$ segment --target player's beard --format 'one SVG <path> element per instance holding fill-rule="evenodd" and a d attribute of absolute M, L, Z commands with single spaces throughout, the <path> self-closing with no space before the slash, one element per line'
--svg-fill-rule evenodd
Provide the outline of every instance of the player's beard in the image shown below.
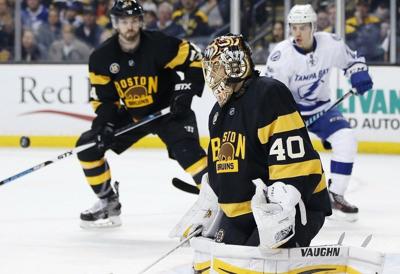
<path fill-rule="evenodd" d="M 138 39 L 139 35 L 139 32 L 141 31 L 136 31 L 130 30 L 123 33 L 119 33 L 120 37 L 126 42 L 134 42 Z"/>
<path fill-rule="evenodd" d="M 136 49 L 140 40 L 140 31 L 134 32 L 136 31 L 128 31 L 124 33 L 119 32 L 119 42 L 121 46 L 121 48 L 125 51 L 132 51 Z"/>

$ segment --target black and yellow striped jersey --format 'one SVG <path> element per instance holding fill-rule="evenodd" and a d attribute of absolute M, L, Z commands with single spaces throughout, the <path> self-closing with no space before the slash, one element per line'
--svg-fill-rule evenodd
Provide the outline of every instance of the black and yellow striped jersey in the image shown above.
<path fill-rule="evenodd" d="M 256 74 L 246 84 L 245 91 L 240 95 L 235 93 L 222 108 L 217 104 L 213 107 L 209 119 L 210 142 L 208 150 L 208 160 L 210 185 L 218 196 L 218 202 L 225 215 L 232 218 L 251 213 L 251 200 L 255 192 L 255 187 L 251 180 L 261 178 L 268 186 L 277 181 L 292 185 L 298 189 L 301 194 L 307 210 L 323 212 L 326 216 L 331 214 L 331 208 L 323 168 L 318 154 L 313 148 L 304 123 L 298 111 L 292 95 L 285 85 L 276 80 L 260 76 Z"/>
<path fill-rule="evenodd" d="M 112 114 L 106 111 L 101 111 L 102 105 L 106 108 L 122 103 L 131 115 L 135 118 L 140 118 L 166 107 L 170 104 L 171 95 L 174 90 L 175 83 L 182 81 L 186 83 L 191 83 L 190 87 L 193 94 L 201 95 L 204 85 L 204 81 L 201 66 L 201 53 L 195 46 L 187 41 L 168 36 L 158 31 L 142 31 L 140 35 L 140 43 L 137 49 L 132 53 L 122 51 L 118 41 L 118 34 L 114 35 L 92 53 L 89 60 L 89 77 L 92 88 L 90 94 L 90 101 L 98 116 L 104 115 L 103 120 L 112 119 Z M 176 71 L 183 72 L 180 78 Z"/>

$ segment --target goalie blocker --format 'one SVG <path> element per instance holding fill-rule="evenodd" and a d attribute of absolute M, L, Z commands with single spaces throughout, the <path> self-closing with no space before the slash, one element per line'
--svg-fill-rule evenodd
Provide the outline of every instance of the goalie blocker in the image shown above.
<path fill-rule="evenodd" d="M 196 237 L 189 242 L 194 251 L 193 269 L 198 273 L 227 273 L 292 273 L 341 273 L 364 274 L 376 274 L 383 273 L 383 266 L 385 257 L 382 253 L 358 247 L 354 247 L 335 245 L 328 245 L 298 248 L 282 249 L 264 249 L 257 247 L 242 246 L 217 243 L 210 239 L 202 237 Z"/>

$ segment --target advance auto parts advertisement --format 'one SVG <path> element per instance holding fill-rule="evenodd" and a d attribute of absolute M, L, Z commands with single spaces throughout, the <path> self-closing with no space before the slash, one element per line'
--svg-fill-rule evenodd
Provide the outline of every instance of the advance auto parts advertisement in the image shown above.
<path fill-rule="evenodd" d="M 0 92 L 0 137 L 25 135 L 34 136 L 77 136 L 90 128 L 90 123 L 95 114 L 88 102 L 90 90 L 88 79 L 87 65 L 15 65 L 1 65 L 0 81 L 2 85 Z M 393 142 L 400 148 L 400 76 L 400 67 L 381 66 L 383 67 L 370 67 L 370 71 L 374 84 L 373 90 L 361 96 L 352 96 L 344 101 L 339 108 L 348 119 L 355 130 L 360 143 L 367 142 L 369 147 L 372 143 L 381 146 L 384 142 L 392 147 Z M 200 136 L 206 138 L 208 134 L 207 126 L 208 115 L 215 101 L 210 91 L 206 88 L 201 98 L 195 97 L 193 104 L 193 108 L 197 114 L 197 119 Z M 344 77 L 341 70 L 333 70 L 330 79 L 330 85 L 332 92 L 332 103 L 350 89 L 349 81 Z M 256 68 L 262 70 L 261 65 Z"/>
<path fill-rule="evenodd" d="M 374 67 L 369 70 L 374 83 L 373 89 L 362 96 L 351 96 L 347 99 L 339 106 L 339 110 L 347 117 L 351 125 L 356 130 L 358 141 L 377 142 L 391 142 L 400 143 L 400 80 L 399 75 L 400 71 L 400 67 Z M 350 85 L 345 77 L 341 76 L 339 83 L 344 83 L 335 90 L 338 99 L 349 90 Z"/>

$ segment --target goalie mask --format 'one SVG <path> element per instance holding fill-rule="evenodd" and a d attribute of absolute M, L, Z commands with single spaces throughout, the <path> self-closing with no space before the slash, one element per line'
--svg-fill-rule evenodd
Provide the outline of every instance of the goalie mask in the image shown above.
<path fill-rule="evenodd" d="M 243 81 L 250 77 L 254 69 L 254 65 L 251 59 L 251 51 L 249 47 L 245 42 L 242 35 L 231 35 L 222 36 L 215 39 L 211 42 L 205 50 L 203 60 L 203 70 L 205 81 L 213 93 L 221 107 L 229 100 L 234 91 L 233 87 L 235 83 L 238 83 Z"/>

